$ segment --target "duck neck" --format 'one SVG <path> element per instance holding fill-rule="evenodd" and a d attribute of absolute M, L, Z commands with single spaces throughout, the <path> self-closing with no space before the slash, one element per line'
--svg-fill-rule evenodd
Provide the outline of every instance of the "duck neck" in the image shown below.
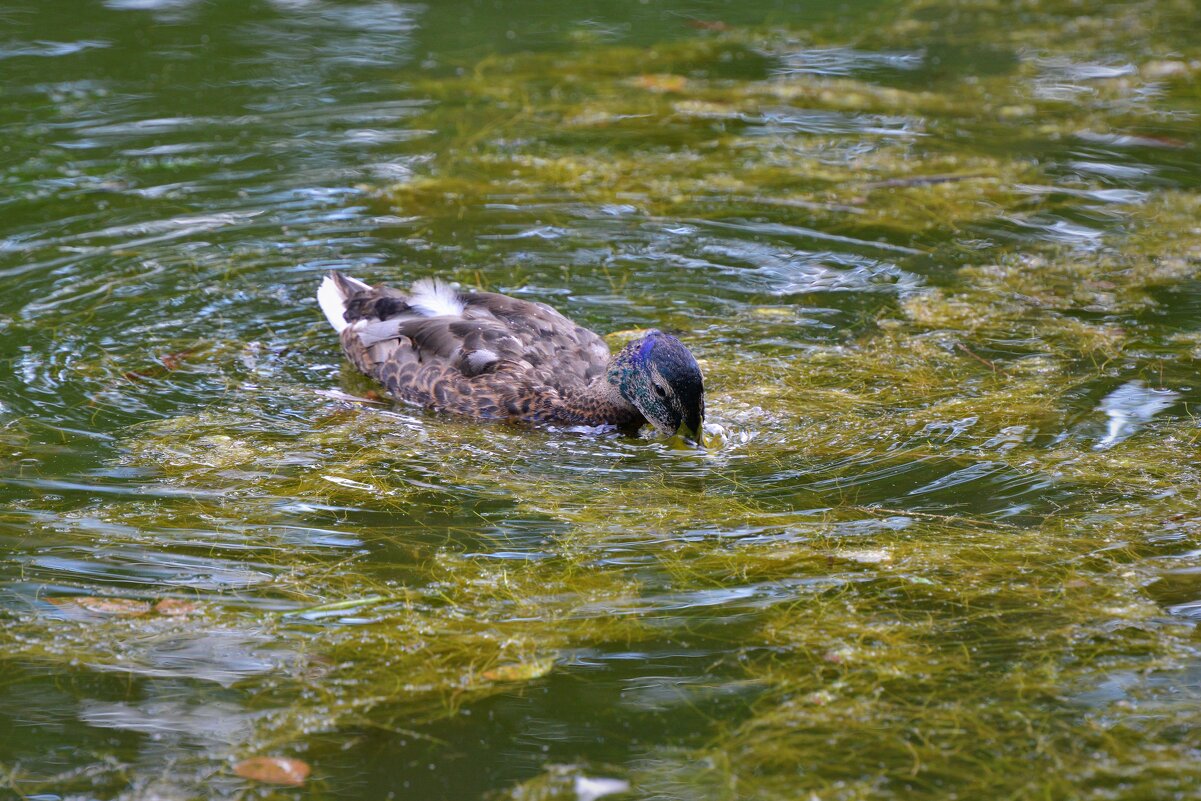
<path fill-rule="evenodd" d="M 645 419 L 638 409 L 623 397 L 617 384 L 611 380 L 612 370 L 594 378 L 591 382 L 574 393 L 563 393 L 551 416 L 562 422 L 584 425 L 613 425 L 624 427 L 640 424 Z"/>

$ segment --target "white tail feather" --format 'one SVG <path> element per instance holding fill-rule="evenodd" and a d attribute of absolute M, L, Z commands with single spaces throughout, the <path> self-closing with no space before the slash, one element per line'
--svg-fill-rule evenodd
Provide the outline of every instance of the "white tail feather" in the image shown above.
<path fill-rule="evenodd" d="M 317 293 L 317 299 L 322 311 L 333 328 L 339 333 L 349 325 L 343 316 L 346 309 L 346 299 L 333 278 L 326 276 L 319 287 Z"/>
<path fill-rule="evenodd" d="M 419 280 L 413 284 L 408 302 L 411 308 L 424 316 L 460 316 L 465 308 L 456 291 L 452 286 L 437 279 L 427 279 Z"/>
<path fill-rule="evenodd" d="M 412 312 L 426 317 L 447 316 L 460 316 L 466 307 L 452 286 L 437 279 L 422 279 L 413 284 L 408 302 Z M 347 299 L 338 281 L 328 275 L 321 282 L 316 295 L 320 308 L 333 328 L 340 333 L 350 325 L 345 318 Z M 371 290 L 370 286 L 349 276 L 341 275 L 341 279 L 358 290 Z M 365 326 L 368 321 L 360 320 L 355 326 Z"/>
<path fill-rule="evenodd" d="M 328 320 L 335 330 L 339 333 L 349 325 L 344 316 L 346 309 L 346 297 L 340 289 L 338 283 L 328 274 L 323 280 L 317 292 L 317 297 L 319 305 Z M 368 290 L 372 288 L 363 282 L 348 276 L 342 275 L 343 280 L 359 289 Z"/>

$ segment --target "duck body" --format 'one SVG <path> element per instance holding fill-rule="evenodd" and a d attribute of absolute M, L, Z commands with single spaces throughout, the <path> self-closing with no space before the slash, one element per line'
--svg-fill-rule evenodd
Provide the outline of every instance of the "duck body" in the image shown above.
<path fill-rule="evenodd" d="M 653 330 L 613 355 L 600 336 L 575 323 L 547 305 L 487 292 L 461 292 L 436 279 L 421 279 L 407 292 L 385 286 L 373 287 L 335 271 L 325 276 L 317 294 L 322 311 L 339 334 L 343 352 L 359 370 L 379 381 L 394 398 L 436 410 L 486 419 L 505 419 L 565 425 L 636 427 L 648 421 L 665 434 L 680 432 L 699 442 L 704 410 L 702 376 L 694 358 L 677 339 Z"/>

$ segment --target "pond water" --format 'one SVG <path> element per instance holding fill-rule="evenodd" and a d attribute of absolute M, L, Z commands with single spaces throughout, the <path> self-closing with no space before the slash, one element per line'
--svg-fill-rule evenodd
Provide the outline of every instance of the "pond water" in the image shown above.
<path fill-rule="evenodd" d="M 0 545 L 0 796 L 31 799 L 596 799 L 1163 798 L 1196 794 L 1201 744 L 1201 426 L 1201 8 L 1189 0 L 1112 3 L 908 0 L 580 3 L 462 0 L 413 5 L 381 0 L 9 0 L 0 12 Z M 678 451 L 652 437 L 467 422 L 385 402 L 346 364 L 313 296 L 327 269 L 395 284 L 430 274 L 549 303 L 617 342 L 640 328 L 672 330 L 699 356 L 723 441 L 706 452 Z M 242 778 L 239 761 L 256 755 L 302 759 L 313 772 L 299 789 Z"/>

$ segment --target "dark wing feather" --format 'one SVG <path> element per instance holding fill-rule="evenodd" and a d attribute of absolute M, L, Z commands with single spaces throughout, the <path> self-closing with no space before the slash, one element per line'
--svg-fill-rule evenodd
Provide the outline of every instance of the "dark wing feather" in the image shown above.
<path fill-rule="evenodd" d="M 576 324 L 546 304 L 531 302 L 493 293 L 480 292 L 462 295 L 465 306 L 464 319 L 495 328 L 511 346 L 506 346 L 506 358 L 513 358 L 526 364 L 541 376 L 544 382 L 557 387 L 586 383 L 606 371 L 610 353 L 608 347 L 598 335 Z"/>

